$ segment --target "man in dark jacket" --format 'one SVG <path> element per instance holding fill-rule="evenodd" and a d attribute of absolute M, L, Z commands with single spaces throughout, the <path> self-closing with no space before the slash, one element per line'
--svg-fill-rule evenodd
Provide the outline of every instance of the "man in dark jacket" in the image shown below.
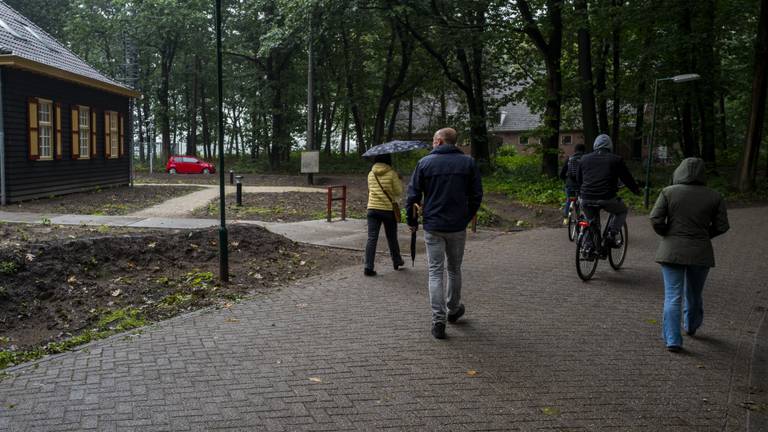
<path fill-rule="evenodd" d="M 649 216 L 654 230 L 662 237 L 656 255 L 656 261 L 661 264 L 665 288 L 662 335 L 669 350 L 675 352 L 682 350 L 682 341 L 680 329 L 680 309 L 683 296 L 685 300 L 683 310 L 683 327 L 688 335 L 693 336 L 703 322 L 703 311 L 702 292 L 709 270 L 715 263 L 711 239 L 728 231 L 729 225 L 724 201 L 719 193 L 705 186 L 705 164 L 701 158 L 686 158 L 673 173 L 673 184 L 662 190 Z"/>
<path fill-rule="evenodd" d="M 445 321 L 455 322 L 466 312 L 461 300 L 461 266 L 466 238 L 466 228 L 479 209 L 483 194 L 480 174 L 474 160 L 455 147 L 457 135 L 455 129 L 445 128 L 434 133 L 432 152 L 419 161 L 412 175 L 407 192 L 407 223 L 414 233 L 418 227 L 418 218 L 414 210 L 416 205 L 422 209 L 423 222 L 427 252 L 429 279 L 428 283 L 432 314 L 432 335 L 439 339 L 445 338 Z M 447 267 L 447 290 L 444 286 L 444 274 Z"/>
<path fill-rule="evenodd" d="M 563 210 L 564 224 L 567 224 L 568 212 L 569 214 L 571 203 L 571 199 L 575 197 L 578 193 L 577 173 L 580 160 L 586 149 L 584 144 L 577 144 L 574 149 L 574 153 L 564 163 L 560 173 L 560 178 L 565 181 L 565 187 L 566 199 Z"/>
<path fill-rule="evenodd" d="M 612 141 L 608 135 L 602 134 L 595 139 L 593 152 L 585 155 L 581 158 L 577 172 L 577 181 L 580 186 L 581 207 L 589 221 L 598 220 L 600 208 L 614 215 L 613 223 L 608 228 L 608 234 L 607 243 L 616 246 L 621 246 L 613 242 L 616 234 L 624 225 L 628 210 L 622 199 L 617 196 L 619 180 L 635 195 L 639 195 L 640 191 L 635 181 L 621 157 L 612 153 Z"/>

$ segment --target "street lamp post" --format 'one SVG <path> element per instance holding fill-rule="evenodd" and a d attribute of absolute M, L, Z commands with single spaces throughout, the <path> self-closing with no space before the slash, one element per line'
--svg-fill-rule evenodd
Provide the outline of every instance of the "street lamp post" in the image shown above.
<path fill-rule="evenodd" d="M 220 217 L 219 240 L 219 250 L 220 280 L 223 284 L 229 281 L 228 257 L 228 236 L 225 215 L 225 186 L 224 163 L 224 132 L 223 109 L 223 80 L 222 57 L 221 12 L 221 0 L 215 0 L 216 42 L 217 68 L 218 114 L 218 139 L 220 194 Z"/>
<path fill-rule="evenodd" d="M 644 206 L 647 210 L 649 206 L 650 190 L 650 176 L 653 157 L 653 150 L 655 142 L 656 123 L 657 113 L 657 106 L 658 84 L 662 81 L 671 81 L 675 83 L 683 83 L 700 79 L 700 75 L 692 73 L 673 76 L 674 77 L 660 78 L 656 79 L 654 85 L 653 110 L 651 136 L 648 151 L 648 158 L 646 166 L 646 170 L 644 194 Z"/>

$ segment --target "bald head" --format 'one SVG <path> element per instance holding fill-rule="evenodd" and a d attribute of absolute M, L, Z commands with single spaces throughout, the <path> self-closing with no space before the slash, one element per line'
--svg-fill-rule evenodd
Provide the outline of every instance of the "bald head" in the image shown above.
<path fill-rule="evenodd" d="M 443 128 L 434 133 L 433 139 L 433 147 L 439 146 L 443 144 L 456 145 L 457 139 L 457 132 L 452 128 Z"/>

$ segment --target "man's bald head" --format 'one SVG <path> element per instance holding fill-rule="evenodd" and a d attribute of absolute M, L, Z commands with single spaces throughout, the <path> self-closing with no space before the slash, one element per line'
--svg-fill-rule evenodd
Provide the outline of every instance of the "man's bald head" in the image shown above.
<path fill-rule="evenodd" d="M 443 128 L 434 133 L 433 139 L 433 148 L 443 144 L 456 145 L 457 139 L 457 132 L 452 128 Z"/>

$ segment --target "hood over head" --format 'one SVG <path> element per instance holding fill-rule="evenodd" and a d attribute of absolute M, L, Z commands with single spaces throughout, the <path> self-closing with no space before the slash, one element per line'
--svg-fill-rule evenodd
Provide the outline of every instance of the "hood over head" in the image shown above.
<path fill-rule="evenodd" d="M 603 149 L 609 151 L 613 151 L 613 146 L 611 138 L 606 134 L 601 134 L 596 137 L 594 142 L 593 149 L 596 151 Z"/>
<path fill-rule="evenodd" d="M 673 176 L 673 184 L 698 184 L 703 185 L 706 183 L 705 164 L 703 160 L 699 158 L 692 158 L 685 158 L 675 170 Z"/>
<path fill-rule="evenodd" d="M 378 162 L 379 163 L 375 163 L 372 167 L 372 170 L 375 175 L 380 176 L 385 174 L 391 170 L 393 168 L 389 165 L 384 163 Z"/>

